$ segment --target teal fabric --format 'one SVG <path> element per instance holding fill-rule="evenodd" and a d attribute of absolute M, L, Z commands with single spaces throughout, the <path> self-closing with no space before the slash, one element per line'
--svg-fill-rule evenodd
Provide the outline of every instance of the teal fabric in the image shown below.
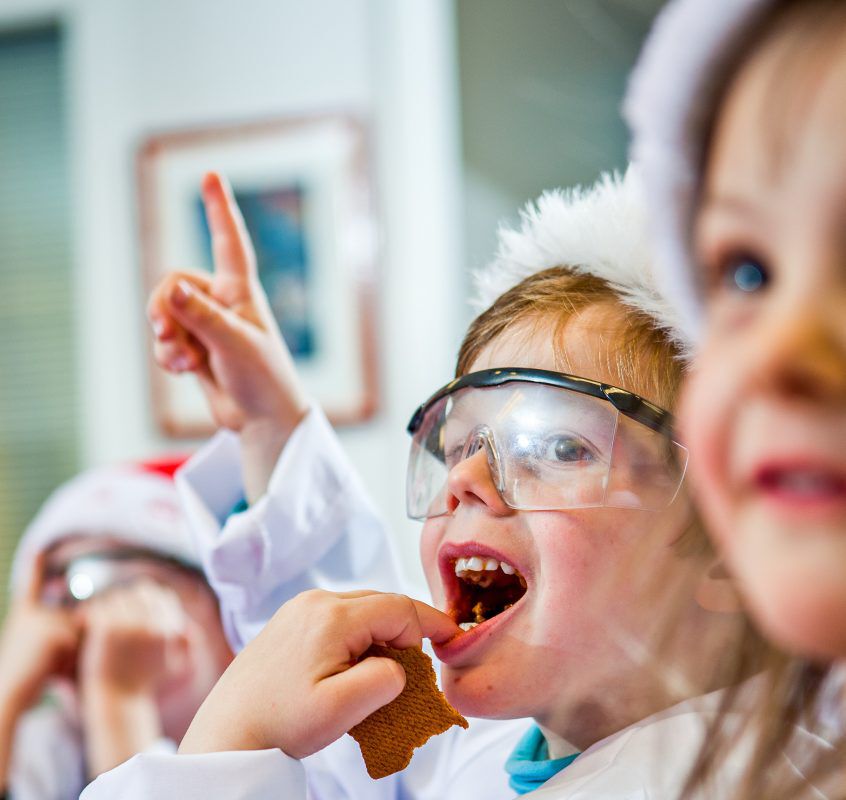
<path fill-rule="evenodd" d="M 234 505 L 227 518 L 239 513 L 246 511 L 250 507 L 246 499 L 243 498 Z"/>
<path fill-rule="evenodd" d="M 520 740 L 507 760 L 505 768 L 510 777 L 509 786 L 520 795 L 526 794 L 536 789 L 574 761 L 581 753 L 576 753 L 562 758 L 550 759 L 546 740 L 538 726 L 533 725 Z"/>

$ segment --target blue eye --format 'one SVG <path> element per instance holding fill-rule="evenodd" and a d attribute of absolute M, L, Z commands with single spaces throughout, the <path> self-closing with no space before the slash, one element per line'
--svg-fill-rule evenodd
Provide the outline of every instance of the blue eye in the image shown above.
<path fill-rule="evenodd" d="M 745 293 L 754 293 L 765 287 L 768 282 L 767 269 L 757 259 L 750 257 L 743 257 L 733 260 L 727 264 L 724 274 L 725 282 L 730 289 L 735 289 Z"/>
<path fill-rule="evenodd" d="M 545 457 L 548 461 L 559 464 L 592 463 L 595 458 L 594 454 L 588 446 L 582 440 L 577 437 L 562 434 L 547 442 Z"/>

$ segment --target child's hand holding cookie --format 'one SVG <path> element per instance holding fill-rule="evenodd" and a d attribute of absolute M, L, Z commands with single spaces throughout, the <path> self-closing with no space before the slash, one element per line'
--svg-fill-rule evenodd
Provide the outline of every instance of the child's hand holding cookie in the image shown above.
<path fill-rule="evenodd" d="M 426 604 L 404 596 L 363 591 L 341 594 L 315 590 L 303 593 L 281 607 L 261 633 L 235 659 L 201 707 L 182 742 L 179 753 L 199 753 L 232 750 L 277 748 L 298 759 L 322 749 L 400 694 L 407 683 L 405 669 L 395 660 L 384 657 L 359 658 L 374 644 L 385 644 L 398 649 L 420 647 L 423 636 L 441 643 L 460 633 L 453 619 Z"/>

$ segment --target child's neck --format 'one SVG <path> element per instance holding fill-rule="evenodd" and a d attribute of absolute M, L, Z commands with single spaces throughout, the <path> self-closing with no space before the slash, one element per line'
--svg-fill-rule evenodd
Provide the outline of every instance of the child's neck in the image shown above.
<path fill-rule="evenodd" d="M 579 748 L 571 744 L 548 728 L 538 723 L 538 726 L 543 734 L 547 743 L 549 758 L 553 760 L 565 757 L 573 754 L 579 752 Z"/>

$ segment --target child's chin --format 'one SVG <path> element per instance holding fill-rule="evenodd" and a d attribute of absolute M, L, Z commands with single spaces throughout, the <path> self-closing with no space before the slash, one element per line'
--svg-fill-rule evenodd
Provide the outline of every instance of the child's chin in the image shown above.
<path fill-rule="evenodd" d="M 452 669 L 444 664 L 441 673 L 442 690 L 449 701 L 461 714 L 470 717 L 508 719 L 524 716 L 515 706 L 515 699 L 513 687 L 503 687 L 490 675 L 486 675 L 484 669 L 477 667 L 470 669 Z"/>
<path fill-rule="evenodd" d="M 747 595 L 755 616 L 766 635 L 788 651 L 813 658 L 832 659 L 846 657 L 846 575 L 839 576 L 829 565 L 820 565 L 817 569 L 789 569 L 795 565 L 789 565 L 781 570 L 774 569 L 761 576 L 755 574 L 747 587 Z M 774 584 L 780 588 L 778 592 L 771 591 Z"/>

